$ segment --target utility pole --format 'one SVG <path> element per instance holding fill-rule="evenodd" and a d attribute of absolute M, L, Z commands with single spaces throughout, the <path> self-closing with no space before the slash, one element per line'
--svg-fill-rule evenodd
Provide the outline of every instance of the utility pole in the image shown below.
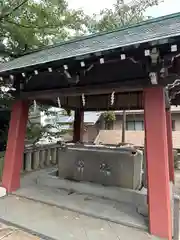
<path fill-rule="evenodd" d="M 126 125 L 126 112 L 127 111 L 123 110 L 123 114 L 122 127 L 122 144 L 125 144 L 125 139 Z"/>

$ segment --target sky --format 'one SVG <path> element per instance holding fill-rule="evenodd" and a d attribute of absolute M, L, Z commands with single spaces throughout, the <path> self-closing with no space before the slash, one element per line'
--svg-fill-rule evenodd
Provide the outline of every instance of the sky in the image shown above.
<path fill-rule="evenodd" d="M 91 15 L 94 13 L 98 13 L 99 11 L 100 10 L 104 8 L 111 8 L 115 0 L 68 0 L 70 8 L 81 9 L 83 9 L 86 13 Z M 178 12 L 180 12 L 180 0 L 164 0 L 164 2 L 160 4 L 158 5 L 160 6 L 151 7 L 153 8 L 148 9 L 146 13 L 148 16 L 157 17 L 173 13 Z M 131 0 L 127 0 L 127 2 L 129 1 Z"/>

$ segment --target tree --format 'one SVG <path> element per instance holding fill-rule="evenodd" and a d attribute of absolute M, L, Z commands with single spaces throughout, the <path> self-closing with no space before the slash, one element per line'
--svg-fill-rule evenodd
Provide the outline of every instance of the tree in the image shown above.
<path fill-rule="evenodd" d="M 75 33 L 80 35 L 84 30 L 83 26 L 85 22 L 85 16 L 82 11 L 69 10 L 66 0 L 43 0 L 39 1 L 33 0 L 0 0 L 0 29 L 1 33 L 0 42 L 0 51 L 3 58 L 8 57 L 17 57 L 26 52 L 57 42 L 67 39 Z"/>
<path fill-rule="evenodd" d="M 68 124 L 66 122 L 62 123 L 62 122 L 59 123 L 58 121 L 61 116 L 71 116 L 71 111 L 62 109 L 58 109 L 50 108 L 45 106 L 37 105 L 34 110 L 34 106 L 30 106 L 30 116 L 28 120 L 27 129 L 26 139 L 29 144 L 31 144 L 35 145 L 40 141 L 42 140 L 48 142 L 53 142 L 58 139 L 60 140 L 66 134 L 72 135 L 72 128 L 70 128 L 70 125 L 67 127 Z M 40 123 L 40 116 L 42 112 L 45 117 L 45 121 L 44 124 Z M 66 127 L 62 126 L 66 124 Z"/>
<path fill-rule="evenodd" d="M 113 123 L 116 119 L 116 117 L 115 112 L 111 111 L 107 111 L 103 113 L 103 115 L 105 123 L 105 128 L 109 130 L 112 129 Z"/>
<path fill-rule="evenodd" d="M 73 36 L 82 34 L 85 30 L 84 26 L 86 22 L 86 17 L 82 11 L 70 10 L 66 1 L 67 0 L 0 0 L 0 29 L 1 33 L 0 42 L 0 61 L 7 61 L 13 58 L 19 57 L 27 52 L 35 50 L 51 44 L 66 40 Z M 33 139 L 37 141 L 46 131 L 47 133 L 50 126 L 42 127 L 33 124 L 29 119 L 27 134 L 28 139 Z M 0 94 L 0 104 L 1 108 L 6 108 L 10 107 L 13 99 L 11 95 L 6 90 L 2 91 L 3 81 L 0 85 L 1 89 Z M 48 107 L 44 106 L 40 106 L 41 110 L 48 112 Z M 3 135 L 7 137 L 7 133 Z M 29 111 L 32 112 L 32 107 Z"/>
<path fill-rule="evenodd" d="M 114 4 L 112 9 L 103 9 L 98 15 L 94 15 L 93 19 L 89 19 L 89 26 L 90 32 L 94 32 L 111 31 L 129 26 L 144 21 L 142 20 L 146 20 L 151 17 L 145 17 L 145 15 L 144 14 L 148 7 L 151 7 L 158 4 L 164 0 L 141 0 L 133 1 L 129 3 L 124 3 L 127 1 L 121 0 L 116 0 L 116 3 Z M 122 138 L 121 140 L 124 145 L 125 142 L 126 120 L 126 111 L 123 111 L 122 130 Z M 111 114 L 112 116 L 112 111 Z"/>
<path fill-rule="evenodd" d="M 89 28 L 91 32 L 111 31 L 114 30 L 121 28 L 127 27 L 130 25 L 138 23 L 151 17 L 145 17 L 144 13 L 147 9 L 148 8 L 158 4 L 164 0 L 135 0 L 128 3 L 127 4 L 125 0 L 116 0 L 116 3 L 114 4 L 112 9 L 104 9 L 98 14 L 93 15 L 93 19 L 89 19 Z"/>
<path fill-rule="evenodd" d="M 44 141 L 46 140 L 47 143 L 50 142 L 58 141 L 58 139 L 61 140 L 65 134 L 70 133 L 71 135 L 72 129 L 62 129 L 62 124 L 58 124 L 56 121 L 55 124 L 47 124 L 44 126 L 43 126 L 39 124 L 33 123 L 29 120 L 28 122 L 27 129 L 26 138 L 28 142 L 34 146 L 39 143 L 39 141 L 43 140 Z"/>
<path fill-rule="evenodd" d="M 70 10 L 66 1 L 67 0 L 0 0 L 0 33 L 1 31 L 0 40 L 0 61 L 7 61 L 13 58 L 19 57 L 29 51 L 35 50 L 45 46 L 65 40 L 71 37 L 75 34 L 81 34 L 85 31 L 84 29 L 84 25 L 86 22 L 86 17 L 82 11 Z M 0 104 L 1 108 L 7 107 L 11 106 L 12 100 L 12 96 L 6 91 L 2 91 L 3 82 L 0 82 Z"/>

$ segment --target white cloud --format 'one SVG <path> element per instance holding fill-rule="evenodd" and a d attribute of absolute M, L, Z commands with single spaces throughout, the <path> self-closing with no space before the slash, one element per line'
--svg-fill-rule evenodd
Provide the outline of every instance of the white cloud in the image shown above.
<path fill-rule="evenodd" d="M 180 12 L 180 0 L 166 0 L 162 3 L 158 5 L 160 6 L 156 6 L 148 9 L 147 14 L 154 17 L 164 16 L 165 15 L 174 13 L 179 12 Z"/>
<path fill-rule="evenodd" d="M 87 13 L 85 14 L 90 14 L 90 15 L 94 13 L 98 13 L 101 9 L 107 8 L 111 8 L 113 4 L 116 1 L 114 0 L 90 0 L 92 1 L 86 0 L 68 0 L 69 4 L 70 7 L 73 8 L 78 9 L 82 9 Z"/>
<path fill-rule="evenodd" d="M 82 9 L 88 14 L 98 13 L 101 9 L 107 8 L 111 8 L 115 0 L 90 0 L 92 1 L 86 0 L 68 0 L 70 7 L 73 8 L 78 9 Z M 155 17 L 161 16 L 177 12 L 180 12 L 180 0 L 166 0 L 158 6 L 153 7 L 149 9 L 148 10 L 146 14 L 150 16 Z M 129 1 L 131 0 L 126 0 Z"/>

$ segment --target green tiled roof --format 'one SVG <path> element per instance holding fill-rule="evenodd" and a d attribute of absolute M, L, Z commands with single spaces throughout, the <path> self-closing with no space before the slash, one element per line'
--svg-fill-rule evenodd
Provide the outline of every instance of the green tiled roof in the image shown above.
<path fill-rule="evenodd" d="M 176 36 L 180 36 L 180 13 L 178 13 L 146 21 L 140 24 L 132 26 L 128 28 L 120 29 L 112 32 L 108 32 L 100 34 L 93 35 L 70 41 L 57 45 L 49 47 L 43 50 L 28 54 L 4 64 L 0 65 L 0 72 L 4 72 L 23 68 L 39 64 L 41 64 L 59 60 L 67 59 L 73 57 L 82 56 L 86 54 L 118 48 L 152 41 Z"/>

